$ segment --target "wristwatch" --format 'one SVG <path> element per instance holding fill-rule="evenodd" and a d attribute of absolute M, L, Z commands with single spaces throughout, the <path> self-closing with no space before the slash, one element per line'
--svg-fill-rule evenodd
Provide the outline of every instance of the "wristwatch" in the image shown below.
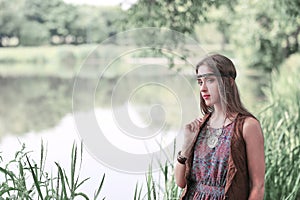
<path fill-rule="evenodd" d="M 181 155 L 181 151 L 179 151 L 177 155 L 177 161 L 181 164 L 185 164 L 187 159 L 187 158 Z"/>

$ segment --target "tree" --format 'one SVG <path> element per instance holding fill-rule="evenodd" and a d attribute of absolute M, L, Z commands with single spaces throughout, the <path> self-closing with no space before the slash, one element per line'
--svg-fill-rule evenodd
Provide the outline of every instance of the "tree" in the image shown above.
<path fill-rule="evenodd" d="M 178 0 L 174 1 L 170 0 L 140 0 L 129 9 L 128 14 L 128 24 L 140 27 L 150 26 L 161 27 L 166 27 L 179 32 L 184 33 L 194 33 L 194 26 L 200 23 L 203 23 L 207 21 L 208 10 L 213 6 L 217 6 L 218 7 L 223 4 L 230 7 L 237 1 L 223 0 L 208 0 L 210 1 L 202 0 L 197 1 L 189 0 Z"/>
<path fill-rule="evenodd" d="M 283 1 L 256 1 L 252 0 L 235 7 L 235 14 L 233 22 L 229 28 L 229 32 L 231 33 L 231 40 L 238 49 L 236 53 L 245 61 L 246 65 L 269 72 L 274 69 L 277 70 L 281 63 L 291 55 L 299 51 L 299 40 L 298 40 L 300 29 L 300 17 L 299 13 L 300 5 L 297 1 L 288 0 L 291 2 Z M 294 4 L 289 5 L 292 1 Z M 298 9 L 294 10 L 297 5 Z"/>
<path fill-rule="evenodd" d="M 118 31 L 118 26 L 116 26 L 116 21 L 122 16 L 122 12 L 119 8 L 109 7 L 104 8 L 91 6 L 82 6 L 77 8 L 77 11 L 73 21 L 68 24 L 68 27 L 72 36 L 74 36 L 74 42 L 72 42 L 76 44 L 85 43 L 91 43 L 100 42 Z"/>
<path fill-rule="evenodd" d="M 140 0 L 137 4 L 131 7 L 129 11 L 128 25 L 139 27 L 149 26 L 162 27 L 166 27 L 184 33 L 193 34 L 196 25 L 207 23 L 216 23 L 218 28 L 223 35 L 224 42 L 229 42 L 234 45 L 234 54 L 242 60 L 245 60 L 245 64 L 249 67 L 252 67 L 269 72 L 279 67 L 280 63 L 294 53 L 299 51 L 300 13 L 300 4 L 298 0 L 282 0 L 258 1 L 254 0 L 246 1 L 239 0 L 233 1 L 224 1 L 220 0 L 208 1 L 176 0 L 178 1 L 150 0 Z"/>
<path fill-rule="evenodd" d="M 39 45 L 48 44 L 49 42 L 50 37 L 49 32 L 45 24 L 39 23 L 35 21 L 25 21 L 22 25 L 20 32 L 20 43 L 25 46 L 35 46 Z"/>
<path fill-rule="evenodd" d="M 44 27 L 49 33 L 51 42 L 53 43 L 53 37 L 59 37 L 62 39 L 58 43 L 65 43 L 65 37 L 69 34 L 69 30 L 67 28 L 67 24 L 74 20 L 75 13 L 74 12 L 74 6 L 68 5 L 70 4 L 66 4 L 61 0 L 25 0 L 25 16 L 28 21 L 35 22 L 34 24 L 40 24 L 40 27 Z"/>
<path fill-rule="evenodd" d="M 120 30 L 120 24 L 118 23 L 123 16 L 124 11 L 123 11 L 118 7 L 108 7 L 84 6 L 78 6 L 67 4 L 62 0 L 0 0 L 1 11 L 0 14 L 0 47 L 5 45 L 5 41 L 8 41 L 14 37 L 18 39 L 20 45 L 31 45 L 54 44 L 54 45 L 70 43 L 74 44 L 91 43 L 100 42 L 110 36 L 113 35 Z"/>
<path fill-rule="evenodd" d="M 20 28 L 24 20 L 23 15 L 22 9 L 23 7 L 23 1 L 12 0 L 10 1 L 4 0 L 0 0 L 0 5 L 1 9 L 0 16 L 0 47 L 4 46 L 4 40 L 7 38 L 15 37 L 19 38 Z"/>

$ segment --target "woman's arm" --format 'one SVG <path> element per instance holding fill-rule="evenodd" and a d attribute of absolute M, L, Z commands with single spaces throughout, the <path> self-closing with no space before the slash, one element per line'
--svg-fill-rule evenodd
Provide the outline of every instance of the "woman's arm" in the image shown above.
<path fill-rule="evenodd" d="M 184 131 L 184 140 L 182 148 L 181 155 L 182 156 L 187 158 L 191 149 L 193 145 L 193 141 L 195 137 L 199 131 L 200 125 L 202 122 L 202 118 L 197 118 L 199 119 L 196 119 L 192 122 L 186 125 Z M 186 180 L 185 176 L 186 168 L 186 164 L 179 163 L 178 160 L 175 165 L 174 173 L 175 177 L 176 184 L 180 187 L 183 188 L 186 186 Z"/>
<path fill-rule="evenodd" d="M 260 124 L 256 119 L 250 117 L 245 120 L 243 128 L 243 135 L 246 145 L 247 156 L 248 162 L 248 167 L 250 179 L 250 194 L 248 200 L 263 200 L 264 196 L 264 183 L 265 169 L 264 146 L 264 139 Z"/>
<path fill-rule="evenodd" d="M 174 175 L 175 175 L 176 184 L 181 188 L 184 188 L 186 186 L 186 182 L 185 175 L 186 165 L 184 164 L 182 164 L 178 162 L 176 162 Z"/>

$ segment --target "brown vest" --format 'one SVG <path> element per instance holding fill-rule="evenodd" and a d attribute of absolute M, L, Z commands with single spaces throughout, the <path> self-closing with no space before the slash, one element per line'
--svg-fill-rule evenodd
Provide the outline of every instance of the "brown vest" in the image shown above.
<path fill-rule="evenodd" d="M 225 199 L 230 200 L 247 200 L 249 195 L 250 188 L 249 187 L 249 178 L 247 161 L 247 157 L 246 146 L 242 133 L 243 125 L 244 121 L 247 116 L 242 116 L 238 114 L 235 121 L 234 132 L 232 133 L 231 144 L 228 164 L 228 170 L 226 178 L 225 193 Z M 191 169 L 193 157 L 193 149 L 189 155 L 188 159 L 186 163 L 186 171 L 185 175 L 186 175 L 187 184 L 182 194 L 180 200 L 184 197 L 190 184 L 189 180 Z M 198 135 L 209 119 L 210 115 L 209 114 L 204 116 L 202 124 L 200 126 L 200 131 L 194 139 L 194 147 Z"/>

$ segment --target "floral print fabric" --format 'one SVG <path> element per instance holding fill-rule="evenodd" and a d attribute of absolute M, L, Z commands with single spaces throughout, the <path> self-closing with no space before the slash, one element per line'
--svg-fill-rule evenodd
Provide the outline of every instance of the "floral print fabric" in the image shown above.
<path fill-rule="evenodd" d="M 219 129 L 208 128 L 208 126 L 203 128 L 198 136 L 194 149 L 194 155 L 193 159 L 191 175 L 190 174 L 191 183 L 185 199 L 188 200 L 220 200 L 224 198 L 226 179 L 230 149 L 231 134 L 234 126 L 234 121 L 223 128 Z M 216 133 L 222 131 L 221 135 L 218 138 L 218 143 L 214 148 L 210 148 L 207 144 L 207 139 L 211 134 L 215 135 Z"/>

